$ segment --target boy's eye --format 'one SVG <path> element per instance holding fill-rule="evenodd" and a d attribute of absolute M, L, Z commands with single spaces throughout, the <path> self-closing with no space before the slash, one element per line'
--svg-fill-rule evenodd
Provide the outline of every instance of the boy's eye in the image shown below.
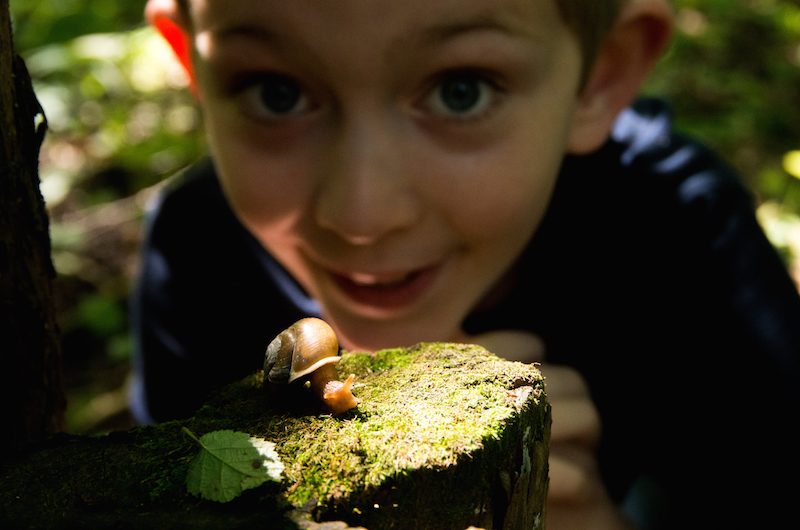
<path fill-rule="evenodd" d="M 478 116 L 490 109 L 493 104 L 496 93 L 496 89 L 491 82 L 483 75 L 477 72 L 464 71 L 448 73 L 440 80 L 433 91 L 426 99 L 427 106 L 435 113 L 443 116 L 464 119 Z"/>
<path fill-rule="evenodd" d="M 267 74 L 250 81 L 242 93 L 244 100 L 245 110 L 260 119 L 274 119 L 302 113 L 310 109 L 309 100 L 298 83 L 290 77 L 279 74 Z"/>

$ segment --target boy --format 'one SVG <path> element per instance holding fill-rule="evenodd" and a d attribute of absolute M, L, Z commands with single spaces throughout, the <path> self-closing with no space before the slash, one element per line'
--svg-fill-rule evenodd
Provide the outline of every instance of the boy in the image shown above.
<path fill-rule="evenodd" d="M 190 170 L 164 194 L 151 222 L 134 308 L 137 349 L 134 409 L 143 421 L 189 415 L 211 389 L 257 370 L 270 339 L 301 316 L 321 315 L 334 327 L 345 350 L 368 350 L 434 340 L 477 342 L 506 357 L 542 364 L 553 409 L 548 529 L 715 526 L 757 517 L 762 523 L 786 510 L 777 471 L 795 463 L 796 435 L 785 425 L 797 412 L 800 300 L 782 265 L 755 223 L 750 199 L 730 171 L 699 146 L 672 133 L 663 107 L 648 100 L 626 110 L 669 39 L 671 16 L 664 0 L 599 1 L 595 0 L 291 0 L 149 0 L 147 14 L 186 65 L 205 118 L 212 158 Z"/>

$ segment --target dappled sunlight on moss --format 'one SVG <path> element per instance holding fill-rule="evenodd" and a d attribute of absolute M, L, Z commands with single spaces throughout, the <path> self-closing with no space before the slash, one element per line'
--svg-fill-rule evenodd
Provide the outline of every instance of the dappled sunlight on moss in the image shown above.
<path fill-rule="evenodd" d="M 356 491 L 364 491 L 403 476 L 407 469 L 444 468 L 454 465 L 456 461 L 499 441 L 502 433 L 520 413 L 525 400 L 519 401 L 512 390 L 524 386 L 532 388 L 533 402 L 544 406 L 544 381 L 536 366 L 502 360 L 478 346 L 455 344 L 423 344 L 414 348 L 385 350 L 375 353 L 345 353 L 337 368 L 340 374 L 355 373 L 358 384 L 353 390 L 360 403 L 358 408 L 336 417 L 324 413 L 311 414 L 292 412 L 292 403 L 269 405 L 276 400 L 265 398 L 256 406 L 241 397 L 262 384 L 264 378 L 255 374 L 238 391 L 228 392 L 225 403 L 236 403 L 243 417 L 253 422 L 252 434 L 268 439 L 281 439 L 276 448 L 286 466 L 285 477 L 291 485 L 287 499 L 299 508 L 314 498 L 321 506 L 332 505 Z M 258 406 L 269 408 L 266 414 L 259 414 Z M 209 411 L 220 405 L 212 402 Z"/>

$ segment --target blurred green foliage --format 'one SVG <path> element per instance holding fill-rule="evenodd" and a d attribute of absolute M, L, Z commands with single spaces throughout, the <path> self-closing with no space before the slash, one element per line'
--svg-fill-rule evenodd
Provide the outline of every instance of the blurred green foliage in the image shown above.
<path fill-rule="evenodd" d="M 779 201 L 796 213 L 800 208 L 800 182 L 790 177 L 783 163 L 786 153 L 800 149 L 800 3 L 796 0 L 744 0 L 734 3 L 727 0 L 677 0 L 676 7 L 677 32 L 670 51 L 654 73 L 647 89 L 665 97 L 675 106 L 677 125 L 707 142 L 735 166 L 762 200 Z"/>
<path fill-rule="evenodd" d="M 143 11 L 146 0 L 138 0 L 121 2 L 110 0 L 11 0 L 10 5 L 15 25 L 15 44 L 19 50 L 30 50 L 41 46 L 62 43 L 86 34 L 117 32 L 143 26 Z"/>
<path fill-rule="evenodd" d="M 128 296 L 141 234 L 143 208 L 156 187 L 167 176 L 201 156 L 204 150 L 200 116 L 186 88 L 186 78 L 167 47 L 143 21 L 144 1 L 120 2 L 108 0 L 11 0 L 11 12 L 17 50 L 25 59 L 50 127 L 42 149 L 40 169 L 41 188 L 50 212 L 53 259 L 59 275 L 56 284 L 68 390 L 67 429 L 78 432 L 126 426 L 126 382 L 132 349 L 128 331 Z"/>
<path fill-rule="evenodd" d="M 164 43 L 143 21 L 144 0 L 121 2 L 113 0 L 11 0 L 17 48 L 27 63 L 51 127 L 41 154 L 42 190 L 50 211 L 54 261 L 59 274 L 60 311 L 69 389 L 68 428 L 73 431 L 91 431 L 115 426 L 107 420 L 125 411 L 124 388 L 131 348 L 127 330 L 127 299 L 141 235 L 142 211 L 155 186 L 167 176 L 201 156 L 204 151 L 201 118 L 186 88 L 186 79 Z M 674 0 L 677 26 L 674 42 L 645 87 L 646 93 L 666 97 L 674 108 L 678 127 L 709 143 L 741 172 L 760 203 L 759 215 L 771 238 L 795 268 L 800 242 L 800 103 L 800 0 Z"/>

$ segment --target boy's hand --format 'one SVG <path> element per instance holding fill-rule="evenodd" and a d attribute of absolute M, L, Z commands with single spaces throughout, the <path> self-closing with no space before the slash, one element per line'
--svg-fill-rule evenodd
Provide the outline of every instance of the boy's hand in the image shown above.
<path fill-rule="evenodd" d="M 577 530 L 586 529 L 605 530 L 634 528 L 624 518 L 610 499 L 601 480 L 596 459 L 596 449 L 601 433 L 601 425 L 598 413 L 590 397 L 588 388 L 582 376 L 574 369 L 562 366 L 542 364 L 541 369 L 546 379 L 546 388 L 548 399 L 552 407 L 552 423 L 549 464 L 549 483 L 546 527 L 551 530 Z M 544 345 L 538 337 L 528 333 L 513 331 L 501 331 L 470 337 L 467 341 L 481 345 L 496 354 L 511 360 L 542 363 L 544 359 Z"/>
<path fill-rule="evenodd" d="M 596 459 L 596 450 L 601 434 L 601 424 L 597 410 L 591 400 L 587 386 L 582 376 L 572 368 L 544 364 L 541 368 L 546 380 L 546 392 L 552 407 L 552 420 L 549 466 L 550 480 L 548 494 L 546 528 L 553 530 L 569 529 L 573 530 L 586 529 L 608 530 L 634 528 L 624 518 L 609 497 L 600 476 Z"/>
<path fill-rule="evenodd" d="M 484 347 L 489 351 L 505 359 L 527 363 L 539 363 L 543 361 L 545 351 L 544 344 L 539 337 L 530 333 L 518 331 L 497 331 L 484 333 L 479 335 L 462 337 L 461 342 L 476 344 Z"/>

